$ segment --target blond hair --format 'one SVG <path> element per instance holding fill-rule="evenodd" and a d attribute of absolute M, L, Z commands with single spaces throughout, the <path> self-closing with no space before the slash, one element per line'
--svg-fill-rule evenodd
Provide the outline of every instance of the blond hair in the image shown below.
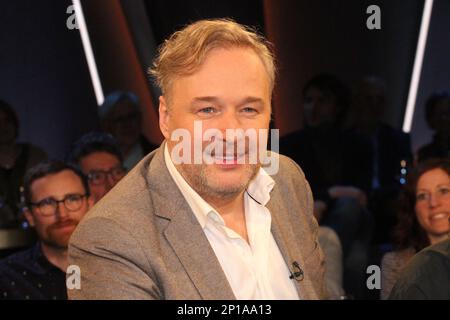
<path fill-rule="evenodd" d="M 275 77 L 276 69 L 274 60 L 274 56 L 271 50 L 271 45 L 260 35 L 255 30 L 237 23 L 229 19 L 215 19 L 211 20 L 201 20 L 187 26 L 181 30 L 176 32 L 159 47 L 158 54 L 149 72 L 155 79 L 157 84 L 165 96 L 171 85 L 174 77 L 190 75 L 197 71 L 204 61 L 209 51 L 215 48 L 244 47 L 253 49 L 263 63 L 267 72 L 272 90 L 275 82 Z"/>

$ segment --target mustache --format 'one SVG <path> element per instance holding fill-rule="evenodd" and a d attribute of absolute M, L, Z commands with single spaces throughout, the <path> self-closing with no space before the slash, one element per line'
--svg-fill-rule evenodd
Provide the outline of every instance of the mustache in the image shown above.
<path fill-rule="evenodd" d="M 238 141 L 234 140 L 229 141 L 225 140 L 212 139 L 206 143 L 210 150 L 209 155 L 214 157 L 218 150 L 220 156 L 240 156 L 248 154 L 251 150 L 249 141 L 244 139 Z"/>

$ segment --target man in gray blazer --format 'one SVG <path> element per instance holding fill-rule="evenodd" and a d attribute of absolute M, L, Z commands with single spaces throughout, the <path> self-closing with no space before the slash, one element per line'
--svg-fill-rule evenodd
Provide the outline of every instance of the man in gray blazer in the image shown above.
<path fill-rule="evenodd" d="M 301 169 L 289 158 L 265 151 L 271 112 L 271 98 L 275 77 L 273 57 L 264 40 L 252 31 L 230 20 L 203 20 L 190 25 L 170 37 L 161 48 L 152 71 L 163 93 L 159 100 L 160 128 L 166 139 L 160 148 L 148 155 L 91 210 L 72 236 L 69 249 L 69 263 L 80 268 L 81 287 L 67 290 L 70 299 L 325 299 L 323 254 L 318 243 L 318 225 L 313 216 L 313 200 L 309 186 Z"/>

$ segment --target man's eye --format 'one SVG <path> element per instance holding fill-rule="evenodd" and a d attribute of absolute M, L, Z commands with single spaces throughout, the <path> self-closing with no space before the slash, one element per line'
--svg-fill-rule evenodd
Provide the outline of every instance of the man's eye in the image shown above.
<path fill-rule="evenodd" d="M 212 107 L 205 107 L 207 108 L 203 108 L 198 111 L 199 113 L 206 114 L 213 114 L 216 110 Z"/>
<path fill-rule="evenodd" d="M 67 196 L 66 200 L 67 199 L 70 202 L 74 202 L 79 201 L 81 197 L 79 196 L 81 195 L 74 195 L 76 194 Z"/>
<path fill-rule="evenodd" d="M 448 194 L 450 191 L 450 189 L 446 188 L 442 188 L 438 191 L 442 194 Z"/>
<path fill-rule="evenodd" d="M 89 178 L 92 180 L 97 180 L 101 179 L 102 175 L 102 173 L 98 172 L 92 172 L 89 174 Z"/>
<path fill-rule="evenodd" d="M 125 174 L 125 170 L 122 168 L 116 168 L 112 170 L 112 174 L 115 176 L 119 176 Z"/>
<path fill-rule="evenodd" d="M 254 108 L 250 107 L 246 107 L 241 110 L 245 113 L 257 113 L 257 110 Z"/>
<path fill-rule="evenodd" d="M 49 199 L 45 199 L 39 202 L 38 205 L 40 207 L 51 205 L 55 202 L 55 200 L 51 198 L 47 198 Z"/>

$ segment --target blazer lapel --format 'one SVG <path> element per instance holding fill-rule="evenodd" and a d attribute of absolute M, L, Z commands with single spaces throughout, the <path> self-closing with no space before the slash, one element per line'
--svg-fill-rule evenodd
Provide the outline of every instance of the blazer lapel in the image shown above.
<path fill-rule="evenodd" d="M 214 252 L 211 247 L 207 238 L 198 222 L 192 224 L 192 219 L 187 218 L 187 214 L 193 214 L 187 211 L 179 211 L 179 213 L 169 224 L 164 233 L 168 241 L 180 260 L 189 276 L 203 299 L 212 300 L 217 300 L 222 299 L 231 300 L 235 299 L 233 292 Z"/>
<path fill-rule="evenodd" d="M 168 225 L 164 231 L 164 235 L 167 240 L 182 264 L 186 272 L 194 285 L 197 289 L 202 299 L 215 300 L 223 299 L 234 300 L 235 297 L 226 277 L 214 252 L 205 234 L 188 204 L 170 175 L 164 161 L 164 142 L 155 154 L 154 158 L 151 163 L 148 174 L 149 187 L 154 191 L 152 198 L 157 217 L 169 220 Z"/>
<path fill-rule="evenodd" d="M 271 213 L 272 219 L 271 231 L 288 267 L 291 272 L 293 271 L 293 263 L 297 262 L 304 273 L 304 277 L 301 281 L 293 280 L 295 284 L 300 299 L 317 299 L 319 298 L 314 288 L 308 275 L 308 272 L 314 272 L 314 270 L 304 270 L 305 260 L 304 254 L 302 253 L 298 238 L 296 238 L 289 223 L 289 218 L 286 213 L 287 209 L 282 202 L 275 185 L 273 192 L 272 190 L 271 200 L 266 204 Z"/>

